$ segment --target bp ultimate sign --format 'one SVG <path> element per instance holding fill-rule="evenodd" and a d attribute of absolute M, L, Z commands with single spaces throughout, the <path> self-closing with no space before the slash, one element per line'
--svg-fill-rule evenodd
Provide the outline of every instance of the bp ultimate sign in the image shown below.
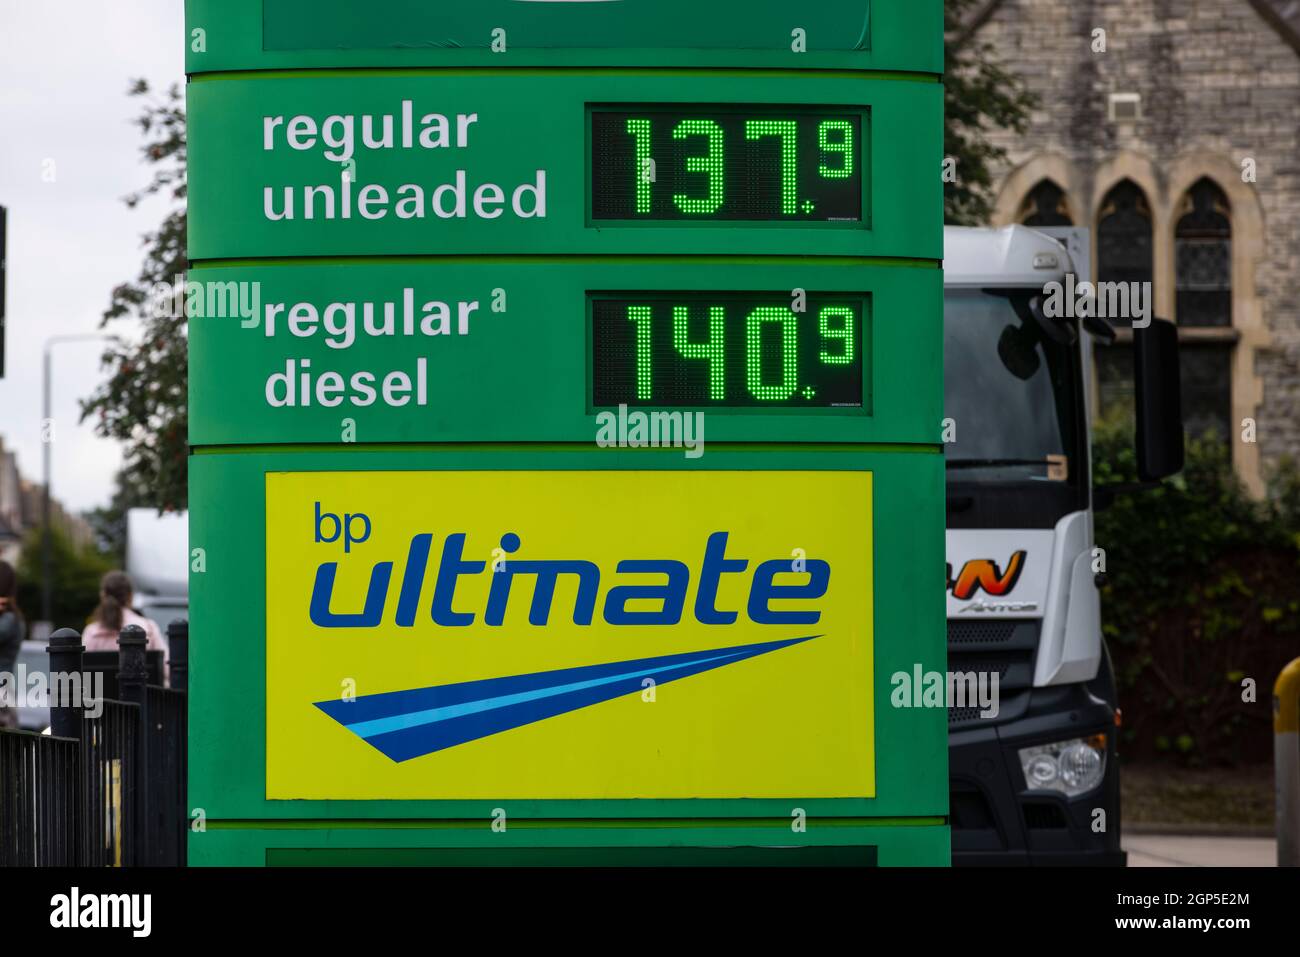
<path fill-rule="evenodd" d="M 273 473 L 267 477 L 267 577 L 279 594 L 267 607 L 267 797 L 293 799 L 485 799 L 874 797 L 870 536 L 840 535 L 840 523 L 870 530 L 870 473 L 854 471 L 473 470 L 434 473 L 411 471 Z M 753 502 L 782 497 L 791 486 L 804 490 L 780 512 L 754 509 Z M 804 573 L 793 573 L 789 542 L 805 543 Z M 339 675 L 357 675 L 355 694 L 340 696 Z M 820 507 L 826 498 L 846 503 L 842 513 Z M 329 511 L 335 501 L 357 511 Z"/>
<path fill-rule="evenodd" d="M 450 11 L 391 0 L 189 0 L 191 538 L 206 560 L 192 575 L 191 802 L 207 823 L 190 837 L 193 863 L 947 863 L 945 713 L 889 707 L 890 674 L 943 668 L 943 608 L 931 581 L 942 560 L 940 177 L 942 4 L 828 3 L 807 14 L 784 3 L 517 3 L 494 0 Z"/>

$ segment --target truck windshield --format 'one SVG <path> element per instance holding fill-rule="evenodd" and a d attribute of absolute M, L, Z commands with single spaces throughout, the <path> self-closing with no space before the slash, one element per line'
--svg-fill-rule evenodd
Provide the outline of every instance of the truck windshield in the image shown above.
<path fill-rule="evenodd" d="M 945 416 L 952 420 L 945 448 L 950 481 L 1078 481 L 1085 465 L 1079 458 L 1077 414 L 1081 404 L 1078 345 L 1058 343 L 1044 333 L 1027 308 L 1034 289 L 950 289 L 945 291 L 944 320 L 945 378 Z"/>

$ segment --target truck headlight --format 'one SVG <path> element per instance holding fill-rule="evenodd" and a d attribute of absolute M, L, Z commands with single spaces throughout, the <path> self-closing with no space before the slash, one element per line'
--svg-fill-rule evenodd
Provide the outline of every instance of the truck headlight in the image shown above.
<path fill-rule="evenodd" d="M 1101 783 L 1105 771 L 1106 735 L 1101 733 L 1085 738 L 1077 738 L 1045 745 L 1019 749 L 1018 753 L 1027 786 L 1031 790 L 1055 791 L 1071 797 L 1090 791 Z"/>

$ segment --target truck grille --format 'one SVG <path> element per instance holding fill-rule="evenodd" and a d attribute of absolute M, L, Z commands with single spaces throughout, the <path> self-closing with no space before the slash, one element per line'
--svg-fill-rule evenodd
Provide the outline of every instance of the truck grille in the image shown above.
<path fill-rule="evenodd" d="M 948 670 L 953 674 L 974 672 L 978 678 L 997 673 L 999 700 L 1005 705 L 1009 696 L 1027 691 L 1032 685 L 1040 628 L 1038 619 L 948 620 Z M 949 708 L 949 728 L 965 727 L 980 723 L 979 707 L 967 706 Z"/>
<path fill-rule="evenodd" d="M 949 620 L 947 624 L 948 647 L 977 644 L 998 644 L 1011 640 L 1019 622 L 1012 620 Z"/>

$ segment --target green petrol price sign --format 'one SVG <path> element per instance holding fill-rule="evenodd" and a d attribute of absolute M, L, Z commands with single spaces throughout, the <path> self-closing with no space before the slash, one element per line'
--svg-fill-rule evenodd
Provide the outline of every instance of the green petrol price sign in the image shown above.
<path fill-rule="evenodd" d="M 157 309 L 184 309 L 190 332 L 191 545 L 207 557 L 191 577 L 191 801 L 208 823 L 189 838 L 191 863 L 787 862 L 942 865 L 948 857 L 945 714 L 889 707 L 889 674 L 943 666 L 943 605 L 928 588 L 943 551 L 941 298 L 942 4 L 839 0 L 802 11 L 785 2 L 506 2 L 445 5 L 386 0 L 187 0 L 189 273 L 157 294 Z M 238 644 L 229 640 L 229 608 L 242 609 Z"/>
<path fill-rule="evenodd" d="M 926 258 L 941 240 L 941 197 L 922 187 L 915 172 L 941 151 L 941 131 L 917 120 L 941 115 L 940 85 L 863 77 L 849 82 L 814 73 L 795 84 L 780 76 L 616 71 L 600 77 L 599 85 L 568 71 L 538 71 L 524 82 L 508 71 L 398 75 L 386 71 L 323 74 L 277 77 L 273 84 L 242 73 L 189 84 L 190 130 L 197 151 L 191 158 L 190 253 L 195 260 L 258 256 L 506 254 L 520 251 L 586 255 L 655 254 L 666 248 L 682 254 L 825 255 Z M 697 106 L 704 92 L 717 106 Z"/>
<path fill-rule="evenodd" d="M 590 441 L 601 411 L 623 403 L 651 408 L 713 408 L 708 432 L 713 441 L 754 442 L 780 435 L 821 442 L 919 443 L 930 437 L 938 402 L 919 401 L 915 369 L 934 361 L 941 292 L 934 270 L 845 261 L 692 262 L 674 260 L 521 257 L 508 263 L 487 257 L 450 263 L 434 259 L 384 261 L 205 264 L 190 271 L 196 294 L 190 314 L 190 434 L 194 445 L 337 443 L 348 418 L 361 442 Z M 674 333 L 685 308 L 685 339 Z"/>

